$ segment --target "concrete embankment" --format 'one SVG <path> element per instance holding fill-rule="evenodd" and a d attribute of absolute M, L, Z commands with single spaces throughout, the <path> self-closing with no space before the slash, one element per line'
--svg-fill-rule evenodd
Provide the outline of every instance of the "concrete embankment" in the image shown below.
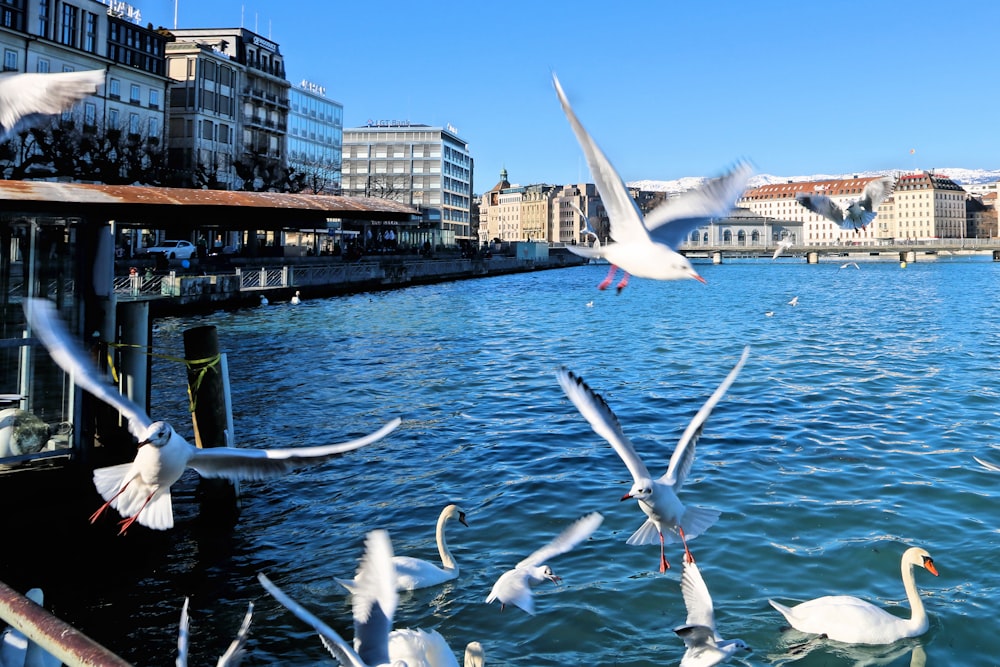
<path fill-rule="evenodd" d="M 283 278 L 277 286 L 269 286 L 263 278 L 269 269 L 248 259 L 233 273 L 209 273 L 205 275 L 191 275 L 177 274 L 171 278 L 164 277 L 162 293 L 150 302 L 154 316 L 259 305 L 261 294 L 275 302 L 287 300 L 298 290 L 304 299 L 400 288 L 410 286 L 577 266 L 584 263 L 583 259 L 563 249 L 554 249 L 546 258 L 530 259 L 502 256 L 467 258 L 441 258 L 437 259 L 393 257 L 346 262 L 336 259 L 327 263 L 316 257 L 312 262 L 282 267 Z"/>

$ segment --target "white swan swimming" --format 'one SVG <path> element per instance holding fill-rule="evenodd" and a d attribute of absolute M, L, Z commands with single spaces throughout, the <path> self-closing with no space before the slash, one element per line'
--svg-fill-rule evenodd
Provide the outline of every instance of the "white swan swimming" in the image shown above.
<path fill-rule="evenodd" d="M 290 304 L 297 305 L 301 303 L 300 295 L 300 291 L 297 290 L 294 295 L 290 300 Z"/>
<path fill-rule="evenodd" d="M 922 548 L 912 547 L 905 551 L 901 560 L 902 579 L 911 610 L 911 618 L 906 619 L 895 616 L 868 602 L 852 596 L 827 596 L 807 601 L 790 608 L 770 600 L 770 604 L 781 613 L 792 627 L 802 632 L 825 635 L 829 639 L 852 644 L 890 644 L 901 639 L 919 636 L 928 629 L 929 623 L 925 609 L 916 586 L 913 568 L 917 566 L 925 568 L 937 577 L 938 573 L 930 554 Z"/>
<path fill-rule="evenodd" d="M 391 660 L 405 663 L 407 667 L 459 667 L 459 664 L 443 636 L 435 630 L 426 631 L 419 629 L 396 629 L 389 634 L 389 655 Z M 482 667 L 486 664 L 483 649 L 479 642 L 470 642 L 466 648 L 463 667 Z"/>
<path fill-rule="evenodd" d="M 459 566 L 452 556 L 445 537 L 445 526 L 449 520 L 454 519 L 467 527 L 465 512 L 456 504 L 449 504 L 441 512 L 436 523 L 436 541 L 442 565 L 440 567 L 426 560 L 405 556 L 394 556 L 393 561 L 396 572 L 397 590 L 413 590 L 437 585 L 459 577 Z M 355 581 L 349 580 L 335 579 L 342 585 L 353 593 L 355 589 Z"/>

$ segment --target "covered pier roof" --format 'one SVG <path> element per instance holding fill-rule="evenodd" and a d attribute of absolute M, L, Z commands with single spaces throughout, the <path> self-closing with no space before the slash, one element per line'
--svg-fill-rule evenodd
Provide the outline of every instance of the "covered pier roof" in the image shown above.
<path fill-rule="evenodd" d="M 172 225 L 273 228 L 280 229 L 322 227 L 328 218 L 406 221 L 420 213 L 411 206 L 387 199 L 322 195 L 167 188 L 146 186 L 88 184 L 41 181 L 0 181 L 0 206 L 4 214 L 31 213 L 55 216 L 88 217 L 100 216 L 124 225 L 168 227 Z"/>

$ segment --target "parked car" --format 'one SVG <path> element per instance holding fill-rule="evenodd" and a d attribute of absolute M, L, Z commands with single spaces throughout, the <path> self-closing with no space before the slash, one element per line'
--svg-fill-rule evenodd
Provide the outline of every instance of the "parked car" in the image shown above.
<path fill-rule="evenodd" d="M 190 259 L 196 254 L 197 248 L 193 243 L 185 240 L 167 240 L 158 245 L 142 249 L 147 254 L 162 254 L 168 259 Z"/>

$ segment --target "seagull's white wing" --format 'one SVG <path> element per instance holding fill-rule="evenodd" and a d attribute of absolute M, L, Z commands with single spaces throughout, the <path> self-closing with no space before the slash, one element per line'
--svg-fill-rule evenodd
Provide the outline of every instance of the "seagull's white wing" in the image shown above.
<path fill-rule="evenodd" d="M 629 193 L 623 181 L 609 161 L 581 124 L 573 111 L 557 77 L 553 73 L 553 82 L 563 110 L 583 151 L 610 222 L 610 235 L 615 242 L 622 243 L 642 241 L 648 238 L 647 229 L 643 226 L 641 212 Z"/>
<path fill-rule="evenodd" d="M 631 442 L 624 434 L 616 416 L 602 397 L 591 389 L 584 380 L 563 366 L 557 373 L 558 381 L 566 394 L 581 414 L 591 425 L 593 430 L 611 444 L 631 473 L 634 481 L 650 478 L 648 470 L 636 452 Z"/>
<path fill-rule="evenodd" d="M 250 602 L 246 613 L 236 636 L 224 654 L 219 658 L 216 667 L 238 667 L 245 656 L 245 646 L 248 639 L 250 627 L 252 620 L 254 604 Z"/>
<path fill-rule="evenodd" d="M 844 213 L 842 209 L 828 197 L 824 195 L 812 195 L 804 193 L 796 193 L 796 200 L 803 206 L 809 210 L 841 225 L 844 220 Z"/>
<path fill-rule="evenodd" d="M 1000 467 L 995 464 L 990 463 L 981 459 L 977 457 L 972 457 L 985 468 L 989 470 L 994 471 L 1000 472 Z"/>
<path fill-rule="evenodd" d="M 603 516 L 598 512 L 593 512 L 582 517 L 573 523 L 549 543 L 518 563 L 517 568 L 531 567 L 541 565 L 553 557 L 563 554 L 569 551 L 582 541 L 590 537 L 603 521 Z"/>
<path fill-rule="evenodd" d="M 367 665 L 380 665 L 390 663 L 388 643 L 398 599 L 395 567 L 393 563 L 393 551 L 388 532 L 384 530 L 373 530 L 366 537 L 366 550 L 355 576 L 355 589 L 352 596 L 352 605 L 355 628 L 355 644 L 359 656 Z"/>
<path fill-rule="evenodd" d="M 778 244 L 776 249 L 772 257 L 772 261 L 776 260 L 783 252 L 793 245 L 791 241 L 787 240 L 781 240 Z"/>
<path fill-rule="evenodd" d="M 644 224 L 652 238 L 675 249 L 686 240 L 691 231 L 707 223 L 710 218 L 723 216 L 729 213 L 745 190 L 747 182 L 752 173 L 752 169 L 748 162 L 739 162 L 734 168 L 722 176 L 709 180 L 698 187 L 666 200 L 647 214 Z"/>
<path fill-rule="evenodd" d="M 71 335 L 51 301 L 39 298 L 29 298 L 24 303 L 25 314 L 32 334 L 42 342 L 51 357 L 73 380 L 78 386 L 117 409 L 127 419 L 129 431 L 137 438 L 141 437 L 153 422 L 143 409 L 102 379 L 94 363 L 89 360 L 80 342 Z"/>
<path fill-rule="evenodd" d="M 259 480 L 279 475 L 304 465 L 324 462 L 336 456 L 380 440 L 398 427 L 402 420 L 396 417 L 376 431 L 361 438 L 344 443 L 319 446 L 284 449 L 256 449 L 223 447 L 195 448 L 187 464 L 204 477 L 219 477 L 233 480 Z"/>
<path fill-rule="evenodd" d="M 883 177 L 874 180 L 868 183 L 863 192 L 862 207 L 871 212 L 876 212 L 877 207 L 894 191 L 895 181 L 892 177 Z"/>
<path fill-rule="evenodd" d="M 696 563 L 690 562 L 685 558 L 681 583 L 681 589 L 687 611 L 686 626 L 704 626 L 710 629 L 715 634 L 714 610 L 712 600 Z"/>
<path fill-rule="evenodd" d="M 178 651 L 175 663 L 176 667 L 187 667 L 188 662 L 189 630 L 189 598 L 185 597 L 180 619 L 179 625 L 178 644 L 177 642 Z"/>
<path fill-rule="evenodd" d="M 574 254 L 590 259 L 599 258 L 603 258 L 606 253 L 604 247 L 599 245 L 591 246 L 569 244 L 564 247 Z"/>
<path fill-rule="evenodd" d="M 258 575 L 258 579 L 265 589 L 279 602 L 300 619 L 312 627 L 319 635 L 324 644 L 334 657 L 343 665 L 347 667 L 368 667 L 349 644 L 342 639 L 335 631 L 286 594 L 262 573 Z"/>
<path fill-rule="evenodd" d="M 14 74 L 0 77 L 0 131 L 10 132 L 21 119 L 34 114 L 51 115 L 62 113 L 87 96 L 96 93 L 97 89 L 105 80 L 104 69 L 74 72 L 44 73 L 30 73 Z"/>
<path fill-rule="evenodd" d="M 700 667 L 719 664 L 727 659 L 729 655 L 717 647 L 717 638 L 713 629 L 705 626 L 690 624 L 674 628 L 674 632 L 683 639 L 688 650 L 681 662 L 681 667 Z"/>
<path fill-rule="evenodd" d="M 738 362 L 694 417 L 682 435 L 672 455 L 668 469 L 660 481 L 672 485 L 675 491 L 679 491 L 683 484 L 694 460 L 696 443 L 708 418 L 715 406 L 735 380 L 747 360 L 750 350 L 749 344 L 744 349 Z"/>

